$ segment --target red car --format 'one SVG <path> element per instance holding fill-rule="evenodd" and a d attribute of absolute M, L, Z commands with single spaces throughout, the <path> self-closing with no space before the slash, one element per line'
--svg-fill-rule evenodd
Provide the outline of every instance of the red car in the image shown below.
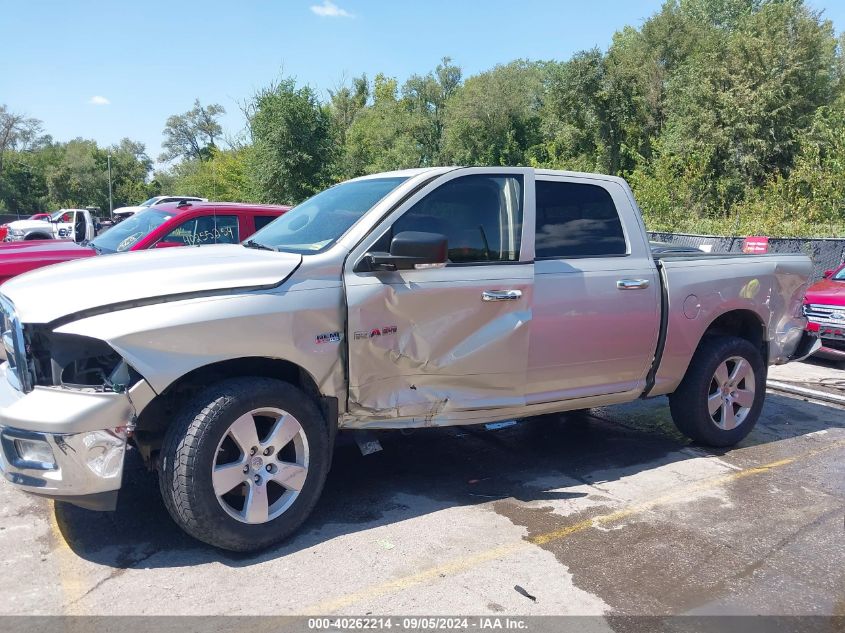
<path fill-rule="evenodd" d="M 79 244 L 69 241 L 47 240 L 13 242 L 0 245 L 0 283 L 25 272 L 48 265 L 97 255 L 149 249 L 222 243 L 238 243 L 286 212 L 291 207 L 274 205 L 258 205 L 223 202 L 193 202 L 186 204 L 166 204 L 140 212 L 117 224 L 87 244 Z"/>
<path fill-rule="evenodd" d="M 48 213 L 36 213 L 25 219 L 32 220 L 41 220 L 48 221 L 52 215 Z M 8 224 L 2 224 L 0 227 L 0 242 L 4 241 L 7 235 L 8 229 Z"/>
<path fill-rule="evenodd" d="M 810 323 L 808 327 L 811 331 L 818 331 L 822 340 L 822 346 L 815 355 L 845 363 L 845 262 L 836 269 L 825 271 L 823 280 L 815 284 L 808 289 L 805 296 L 805 313 Z"/>

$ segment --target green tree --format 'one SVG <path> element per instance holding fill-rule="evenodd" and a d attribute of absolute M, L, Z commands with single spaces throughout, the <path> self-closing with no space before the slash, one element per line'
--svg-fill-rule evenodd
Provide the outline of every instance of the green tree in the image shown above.
<path fill-rule="evenodd" d="M 343 83 L 333 91 L 329 91 L 330 99 L 330 109 L 338 141 L 341 146 L 345 145 L 347 132 L 351 126 L 357 114 L 366 107 L 369 96 L 369 83 L 365 74 L 354 78 L 351 86 Z"/>
<path fill-rule="evenodd" d="M 211 104 L 204 107 L 197 98 L 192 109 L 182 114 L 170 116 L 167 120 L 165 128 L 163 132 L 165 139 L 161 146 L 166 150 L 160 155 L 159 160 L 166 161 L 178 158 L 207 160 L 216 147 L 216 139 L 222 136 L 222 128 L 218 120 L 221 115 L 225 114 L 225 108 L 218 104 Z"/>
<path fill-rule="evenodd" d="M 454 65 L 449 57 L 444 57 L 433 73 L 422 76 L 414 75 L 407 80 L 402 89 L 403 100 L 410 110 L 414 120 L 413 134 L 417 144 L 419 153 L 419 164 L 423 166 L 443 164 L 443 140 L 447 105 L 461 84 L 462 72 L 459 66 Z"/>
<path fill-rule="evenodd" d="M 471 165 L 525 165 L 530 163 L 533 151 L 542 142 L 540 114 L 543 96 L 544 64 L 518 60 L 467 79 L 451 99 L 446 110 L 445 133 L 445 157 L 448 162 Z"/>
<path fill-rule="evenodd" d="M 313 90 L 307 86 L 298 88 L 293 79 L 283 79 L 254 95 L 250 110 L 250 129 L 254 144 L 251 162 L 259 198 L 264 201 L 278 203 L 297 203 L 315 193 L 329 183 L 336 151 L 331 114 L 327 108 L 320 104 Z"/>
<path fill-rule="evenodd" d="M 352 177 L 368 173 L 421 166 L 422 154 L 416 135 L 421 123 L 419 114 L 414 112 L 407 101 L 398 97 L 398 85 L 395 79 L 380 74 L 375 77 L 373 89 L 373 102 L 371 106 L 360 111 L 349 129 L 341 163 L 341 172 L 344 177 Z"/>
<path fill-rule="evenodd" d="M 211 157 L 205 161 L 194 160 L 181 162 L 174 166 L 168 174 L 156 174 L 156 180 L 160 186 L 165 183 L 170 191 L 178 191 L 180 195 L 194 195 L 220 201 L 256 201 L 255 184 L 252 179 L 250 166 L 252 147 L 214 151 Z"/>
<path fill-rule="evenodd" d="M 692 195 L 690 210 L 700 216 L 731 217 L 733 205 L 742 201 L 748 191 L 764 185 L 773 175 L 789 173 L 798 148 L 798 137 L 809 125 L 817 108 L 831 101 L 838 79 L 836 71 L 836 43 L 831 26 L 797 0 L 758 3 L 749 1 L 745 11 L 727 11 L 728 19 L 701 25 L 707 44 L 694 52 L 668 81 L 667 118 L 662 137 L 663 162 L 683 164 L 685 173 L 696 175 L 687 185 Z M 724 28 L 723 23 L 731 20 L 735 21 L 735 29 Z M 677 185 L 670 180 L 665 186 L 672 189 Z M 678 173 L 676 166 L 663 174 Z M 700 0 L 691 4 L 697 6 L 707 4 Z"/>

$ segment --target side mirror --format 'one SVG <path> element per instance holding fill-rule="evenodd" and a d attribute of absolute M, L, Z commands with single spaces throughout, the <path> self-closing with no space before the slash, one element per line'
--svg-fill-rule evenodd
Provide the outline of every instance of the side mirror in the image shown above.
<path fill-rule="evenodd" d="M 835 271 L 833 270 L 826 270 L 825 272 L 824 270 L 823 277 L 826 279 L 832 277 Z"/>
<path fill-rule="evenodd" d="M 435 233 L 412 231 L 407 231 L 397 234 L 392 240 L 389 254 L 381 253 L 368 253 L 362 262 L 365 270 L 374 271 L 386 271 L 407 270 L 445 265 L 448 255 L 448 244 L 446 236 Z"/>

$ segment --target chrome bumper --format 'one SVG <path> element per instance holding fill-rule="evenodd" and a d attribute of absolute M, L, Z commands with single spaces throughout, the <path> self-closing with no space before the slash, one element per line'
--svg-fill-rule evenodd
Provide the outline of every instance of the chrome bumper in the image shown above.
<path fill-rule="evenodd" d="M 94 431 L 68 435 L 39 433 L 7 427 L 0 427 L 0 467 L 6 480 L 26 492 L 59 500 L 64 500 L 90 509 L 113 510 L 116 503 L 117 492 L 121 485 L 127 436 L 125 432 L 110 430 Z M 53 462 L 30 461 L 21 456 L 17 448 L 21 440 L 46 443 L 52 453 Z"/>
<path fill-rule="evenodd" d="M 83 507 L 101 510 L 113 509 L 121 483 L 127 442 L 136 414 L 131 398 L 125 394 L 80 391 L 54 388 L 37 387 L 27 394 L 17 391 L 7 381 L 5 363 L 0 366 L 0 470 L 7 481 L 26 492 L 70 502 Z M 50 461 L 34 460 L 23 446 L 38 446 L 45 455 L 52 453 Z M 129 391 L 145 401 L 145 395 L 153 392 L 143 379 Z"/>

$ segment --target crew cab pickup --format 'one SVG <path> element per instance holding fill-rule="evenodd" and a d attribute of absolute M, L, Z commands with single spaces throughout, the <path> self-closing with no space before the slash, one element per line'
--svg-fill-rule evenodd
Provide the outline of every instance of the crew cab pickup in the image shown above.
<path fill-rule="evenodd" d="M 174 519 L 189 534 L 221 548 L 253 551 L 292 534 L 310 513 L 322 491 L 338 430 L 464 425 L 621 403 L 668 394 L 672 417 L 682 431 L 699 442 L 726 447 L 742 440 L 758 421 L 765 396 L 766 366 L 805 357 L 818 346 L 801 311 L 812 263 L 803 255 L 652 254 L 638 207 L 625 180 L 609 176 L 518 168 L 461 168 L 439 167 L 371 175 L 336 185 L 307 200 L 241 244 L 150 251 L 79 261 L 17 277 L 2 286 L 3 338 L 9 361 L 0 367 L 0 464 L 9 483 L 26 491 L 97 509 L 112 509 L 120 488 L 125 454 L 130 445 L 158 473 L 163 501 Z"/>
<path fill-rule="evenodd" d="M 37 219 L 19 220 L 11 222 L 6 225 L 6 231 L 5 242 L 11 242 L 29 240 L 71 240 L 77 242 L 93 239 L 97 231 L 96 223 L 89 210 L 85 209 L 60 209 L 45 219 Z"/>
<path fill-rule="evenodd" d="M 195 246 L 224 243 L 238 243 L 288 210 L 289 206 L 247 204 L 226 202 L 184 201 L 142 210 L 104 232 L 89 242 L 75 243 L 70 241 L 42 240 L 16 242 L 0 245 L 0 284 L 19 274 L 50 265 L 100 255 L 181 246 Z"/>

